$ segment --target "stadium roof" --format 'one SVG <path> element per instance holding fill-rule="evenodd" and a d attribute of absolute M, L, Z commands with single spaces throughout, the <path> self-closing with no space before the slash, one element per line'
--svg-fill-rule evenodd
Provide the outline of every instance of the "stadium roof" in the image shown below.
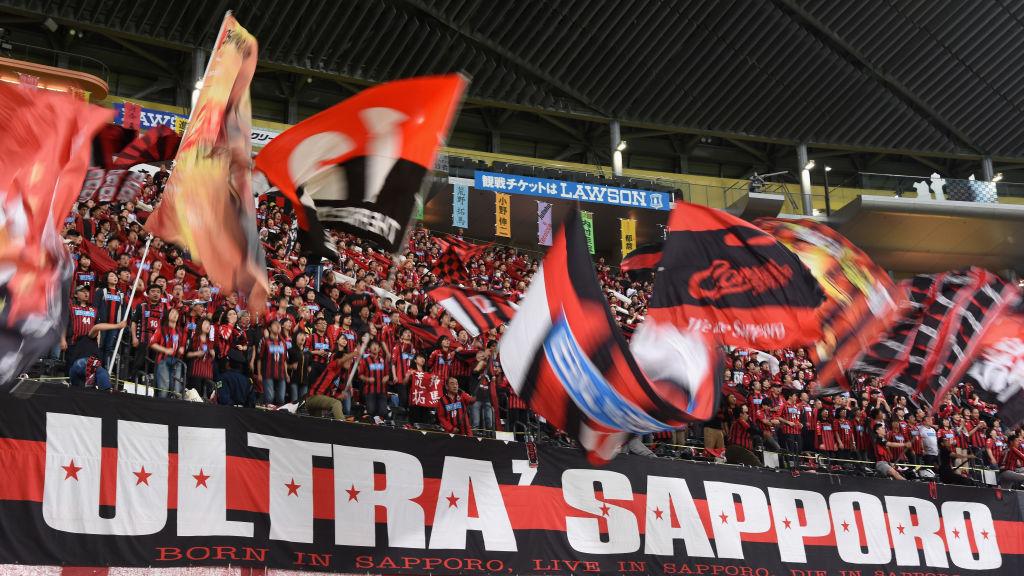
<path fill-rule="evenodd" d="M 131 40 L 189 50 L 209 47 L 223 11 L 234 8 L 241 22 L 258 37 L 263 64 L 368 82 L 461 69 L 473 77 L 471 96 L 476 102 L 592 119 L 616 119 L 637 128 L 707 134 L 783 144 L 803 142 L 840 148 L 969 158 L 989 155 L 1004 159 L 1024 158 L 1024 8 L 1024 4 L 995 1 L 924 0 L 839 2 L 824 0 L 707 1 L 483 0 L 7 0 L 5 11 L 42 17 Z"/>

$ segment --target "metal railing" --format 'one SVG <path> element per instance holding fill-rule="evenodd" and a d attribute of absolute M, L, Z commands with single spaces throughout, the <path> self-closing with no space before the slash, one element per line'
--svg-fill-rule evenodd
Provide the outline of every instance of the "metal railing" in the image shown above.
<path fill-rule="evenodd" d="M 97 77 L 109 84 L 110 71 L 101 61 L 89 57 L 38 46 L 18 43 L 2 40 L 0 44 L 0 57 L 4 57 L 44 65 L 87 73 Z"/>

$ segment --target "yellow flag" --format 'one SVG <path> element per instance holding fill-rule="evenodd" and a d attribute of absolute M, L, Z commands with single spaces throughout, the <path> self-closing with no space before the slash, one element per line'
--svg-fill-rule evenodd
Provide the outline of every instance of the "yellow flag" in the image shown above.
<path fill-rule="evenodd" d="M 495 198 L 496 210 L 495 214 L 496 218 L 496 236 L 511 238 L 510 224 L 511 208 L 511 198 L 509 194 L 501 193 L 496 193 Z"/>
<path fill-rule="evenodd" d="M 623 257 L 637 248 L 636 247 L 636 219 L 620 219 L 621 233 L 621 249 Z"/>

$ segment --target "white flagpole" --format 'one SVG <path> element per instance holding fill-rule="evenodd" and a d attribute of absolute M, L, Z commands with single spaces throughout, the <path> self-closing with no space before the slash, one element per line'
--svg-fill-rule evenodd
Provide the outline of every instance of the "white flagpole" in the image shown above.
<path fill-rule="evenodd" d="M 136 294 L 137 289 L 150 247 L 152 239 L 152 234 L 147 239 L 144 249 L 132 287 L 130 295 L 125 304 L 125 310 L 123 315 L 118 321 L 122 321 L 127 318 L 131 312 L 130 305 Z M 117 363 L 119 349 L 126 326 L 118 331 L 118 336 L 113 353 L 109 374 L 115 374 L 114 369 Z"/>

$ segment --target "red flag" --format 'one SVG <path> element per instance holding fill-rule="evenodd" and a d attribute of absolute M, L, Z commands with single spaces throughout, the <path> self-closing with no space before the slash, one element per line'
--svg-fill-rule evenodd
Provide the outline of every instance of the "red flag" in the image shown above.
<path fill-rule="evenodd" d="M 122 149 L 116 153 L 116 158 L 111 161 L 111 168 L 128 168 L 137 164 L 174 160 L 182 138 L 172 129 L 163 125 L 158 125 L 149 129 Z"/>
<path fill-rule="evenodd" d="M 124 128 L 135 130 L 139 129 L 141 124 L 141 107 L 138 105 L 127 101 L 123 103 L 122 119 L 121 124 Z"/>
<path fill-rule="evenodd" d="M 724 344 L 771 349 L 805 345 L 816 341 L 822 335 L 816 309 L 824 302 L 824 294 L 816 279 L 798 258 L 767 233 L 749 223 L 722 211 L 678 201 L 670 219 L 670 231 L 666 241 L 649 308 L 649 317 L 659 322 L 672 323 L 680 327 L 718 334 Z"/>
<path fill-rule="evenodd" d="M 454 286 L 438 286 L 428 291 L 428 296 L 440 305 L 473 337 L 507 323 L 513 316 L 518 306 L 510 302 L 506 296 L 493 292 L 476 290 Z"/>
<path fill-rule="evenodd" d="M 203 86 L 182 140 L 174 169 L 166 185 L 162 200 L 146 223 L 144 228 L 168 241 L 184 246 L 207 270 L 212 281 L 228 292 L 239 291 L 248 293 L 247 301 L 253 310 L 262 309 L 269 289 L 263 252 L 257 234 L 251 175 L 251 113 L 249 87 L 257 62 L 257 42 L 229 13 L 224 19 L 203 81 Z"/>
<path fill-rule="evenodd" d="M 59 230 L 77 197 L 89 162 L 91 138 L 111 116 L 110 111 L 75 100 L 67 95 L 42 91 L 28 92 L 0 82 L 0 189 L 3 193 L 0 203 L 0 301 L 0 380 L 3 385 L 19 374 L 24 367 L 57 342 L 66 320 L 67 288 L 72 266 L 68 253 L 59 236 Z"/>
<path fill-rule="evenodd" d="M 370 88 L 290 128 L 273 139 L 256 157 L 256 167 L 289 198 L 296 210 L 300 227 L 307 238 L 301 245 L 327 257 L 335 251 L 323 232 L 323 225 L 335 227 L 375 243 L 393 253 L 400 249 L 424 178 L 433 167 L 437 149 L 445 138 L 467 82 L 459 74 L 392 81 Z"/>
<path fill-rule="evenodd" d="M 463 284 L 469 284 L 469 274 L 463 261 L 453 247 L 449 246 L 449 248 L 445 250 L 434 264 L 431 271 L 438 280 L 446 283 Z"/>
<path fill-rule="evenodd" d="M 80 251 L 81 254 L 89 257 L 92 262 L 92 268 L 101 275 L 117 269 L 117 264 L 109 255 L 106 251 L 87 239 L 81 238 Z M 105 281 L 99 284 L 105 285 Z"/>

